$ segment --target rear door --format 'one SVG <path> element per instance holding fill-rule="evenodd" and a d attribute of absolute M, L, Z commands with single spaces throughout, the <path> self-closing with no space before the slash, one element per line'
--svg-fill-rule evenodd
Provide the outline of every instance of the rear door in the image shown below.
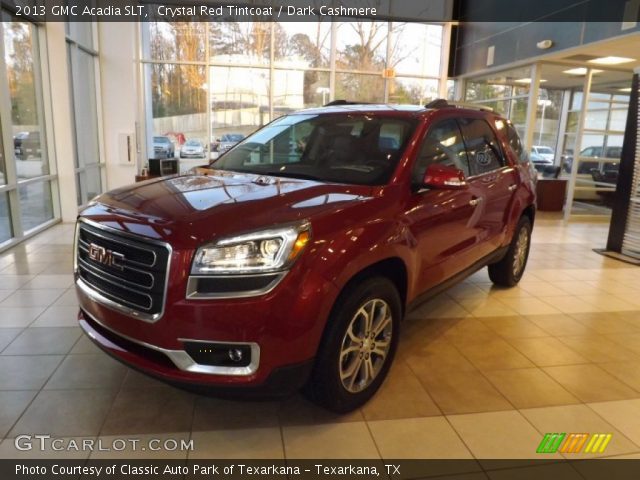
<path fill-rule="evenodd" d="M 516 171 L 508 162 L 493 128 L 485 118 L 479 116 L 460 118 L 459 122 L 466 146 L 470 172 L 468 180 L 470 190 L 475 200 L 474 223 L 478 237 L 476 239 L 477 249 L 475 253 L 478 260 L 490 254 L 502 245 L 505 239 L 509 207 L 516 190 L 519 179 Z M 502 129 L 505 124 L 501 121 Z"/>

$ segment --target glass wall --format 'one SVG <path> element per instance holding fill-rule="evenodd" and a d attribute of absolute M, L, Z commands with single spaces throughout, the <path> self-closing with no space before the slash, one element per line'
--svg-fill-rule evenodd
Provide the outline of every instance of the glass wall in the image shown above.
<path fill-rule="evenodd" d="M 625 80 L 613 78 L 605 72 L 599 70 L 592 78 L 591 89 L 586 98 L 584 123 L 580 137 L 580 113 L 585 99 L 582 88 L 572 89 L 565 135 L 564 137 L 563 176 L 571 180 L 571 176 L 575 174 L 571 212 L 575 215 L 610 215 L 616 188 L 630 96 L 628 92 L 632 76 L 617 72 L 613 76 L 629 77 Z"/>
<path fill-rule="evenodd" d="M 185 170 L 207 158 L 214 158 L 263 125 L 280 116 L 300 109 L 321 106 L 334 99 L 368 102 L 425 103 L 437 97 L 440 83 L 446 75 L 441 69 L 443 27 L 439 25 L 366 21 L 362 22 L 235 22 L 231 19 L 226 22 L 151 22 L 142 24 L 143 53 L 146 75 L 147 100 L 152 104 L 147 110 L 147 128 L 149 156 L 157 158 L 180 157 L 181 170 Z"/>
<path fill-rule="evenodd" d="M 524 137 L 525 133 L 529 95 L 531 84 L 531 67 L 525 67 L 467 81 L 465 93 L 465 101 L 481 104 L 491 108 L 497 113 L 511 119 L 520 136 Z"/>
<path fill-rule="evenodd" d="M 54 169 L 50 168 L 50 159 L 48 154 L 46 138 L 42 75 L 40 59 L 40 33 L 37 26 L 4 10 L 0 10 L 1 21 L 0 28 L 1 49 L 0 68 L 0 96 L 3 100 L 0 112 L 0 160 L 0 245 L 15 237 L 20 237 L 54 219 L 53 183 L 56 179 Z"/>
<path fill-rule="evenodd" d="M 9 209 L 8 195 L 5 193 L 0 193 L 0 245 L 11 239 L 13 235 L 11 223 L 11 219 Z"/>
<path fill-rule="evenodd" d="M 622 70 L 590 69 L 574 64 L 538 63 L 536 67 L 539 80 L 534 112 L 528 112 L 528 108 L 534 69 L 530 66 L 469 79 L 465 82 L 465 97 L 467 101 L 488 106 L 511 119 L 522 137 L 526 138 L 526 124 L 531 121 L 531 146 L 529 154 L 532 163 L 541 177 L 567 179 L 567 199 L 565 215 L 609 215 L 616 188 L 629 100 L 631 74 Z M 590 75 L 589 90 L 584 92 L 588 74 Z"/>
<path fill-rule="evenodd" d="M 75 141 L 75 167 L 78 205 L 84 205 L 103 191 L 104 164 L 101 160 L 100 151 L 97 93 L 97 80 L 96 69 L 98 58 L 98 51 L 94 35 L 93 23 L 66 22 L 66 36 L 70 85 L 70 94 L 72 105 Z"/>

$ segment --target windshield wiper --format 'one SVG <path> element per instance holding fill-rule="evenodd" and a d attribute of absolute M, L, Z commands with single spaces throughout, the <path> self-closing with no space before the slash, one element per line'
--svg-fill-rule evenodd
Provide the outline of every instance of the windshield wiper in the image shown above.
<path fill-rule="evenodd" d="M 322 181 L 319 177 L 307 174 L 302 173 L 298 173 L 283 171 L 268 171 L 266 172 L 252 172 L 254 173 L 262 175 L 291 178 L 296 178 L 309 180 Z"/>

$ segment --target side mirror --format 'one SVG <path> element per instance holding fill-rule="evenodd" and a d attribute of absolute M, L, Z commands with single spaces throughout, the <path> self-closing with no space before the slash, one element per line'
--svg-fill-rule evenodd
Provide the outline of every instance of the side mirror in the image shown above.
<path fill-rule="evenodd" d="M 423 181 L 423 186 L 425 187 L 437 189 L 463 189 L 467 187 L 465 176 L 463 171 L 455 167 L 438 164 L 431 164 L 427 169 Z"/>

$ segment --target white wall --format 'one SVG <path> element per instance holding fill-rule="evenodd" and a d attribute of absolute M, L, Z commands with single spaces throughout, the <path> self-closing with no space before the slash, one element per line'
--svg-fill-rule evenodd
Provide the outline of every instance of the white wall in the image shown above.
<path fill-rule="evenodd" d="M 46 22 L 45 26 L 46 30 L 46 54 L 48 59 L 52 116 L 53 124 L 49 126 L 48 131 L 53 137 L 60 195 L 61 218 L 65 222 L 74 222 L 78 213 L 75 174 L 73 125 L 71 110 L 70 85 L 64 23 L 60 22 Z"/>
<path fill-rule="evenodd" d="M 103 124 L 107 183 L 105 191 L 133 183 L 142 155 L 136 151 L 135 133 L 138 109 L 141 92 L 138 92 L 138 72 L 139 64 L 137 60 L 137 34 L 138 24 L 119 22 L 100 22 L 98 26 L 100 43 L 100 73 L 101 77 Z M 132 157 L 135 161 L 127 165 L 122 147 L 121 134 L 132 134 Z M 141 146 L 144 141 L 142 128 L 137 132 L 140 136 L 137 141 Z"/>

